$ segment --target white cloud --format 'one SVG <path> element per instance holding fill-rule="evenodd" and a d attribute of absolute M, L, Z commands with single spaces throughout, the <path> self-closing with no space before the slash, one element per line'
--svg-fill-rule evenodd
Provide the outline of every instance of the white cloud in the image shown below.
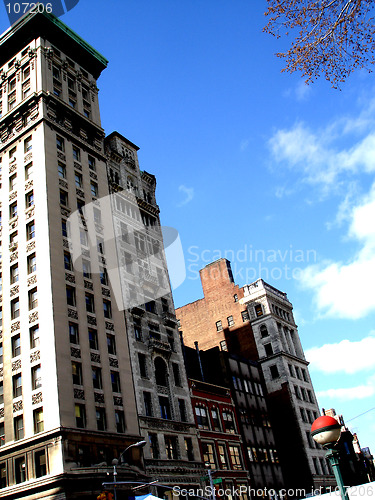
<path fill-rule="evenodd" d="M 361 204 L 352 209 L 350 225 L 348 232 L 348 237 L 358 242 L 362 246 L 355 256 L 348 262 L 332 262 L 324 264 L 309 266 L 301 272 L 299 277 L 301 285 L 305 288 L 313 290 L 316 304 L 321 315 L 354 319 L 362 318 L 375 309 L 375 295 L 373 291 L 373 285 L 375 278 L 375 184 L 368 195 L 363 199 Z"/>
<path fill-rule="evenodd" d="M 248 148 L 250 141 L 249 139 L 245 139 L 247 140 L 242 140 L 240 144 L 240 149 L 241 151 L 245 151 Z"/>
<path fill-rule="evenodd" d="M 305 351 L 306 358 L 310 363 L 310 369 L 321 371 L 327 374 L 342 372 L 349 374 L 353 374 L 368 369 L 375 368 L 375 336 L 371 335 L 358 341 L 343 340 L 337 343 L 325 344 L 320 347 L 314 347 Z"/>
<path fill-rule="evenodd" d="M 186 195 L 186 196 L 178 205 L 178 207 L 181 207 L 187 204 L 193 199 L 194 195 L 194 188 L 189 188 L 184 185 L 180 185 L 178 189 L 180 189 L 178 190 Z"/>
<path fill-rule="evenodd" d="M 367 398 L 373 396 L 375 393 L 375 384 L 370 382 L 365 385 L 360 385 L 355 387 L 347 388 L 330 389 L 316 392 L 319 399 L 323 398 L 336 399 L 344 401 Z"/>

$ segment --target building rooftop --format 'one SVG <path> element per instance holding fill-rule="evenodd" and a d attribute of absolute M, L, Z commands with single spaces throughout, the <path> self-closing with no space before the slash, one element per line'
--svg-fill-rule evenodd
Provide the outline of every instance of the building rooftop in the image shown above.
<path fill-rule="evenodd" d="M 34 39 L 39 37 L 43 37 L 65 53 L 74 55 L 74 60 L 88 71 L 97 79 L 102 71 L 107 67 L 109 61 L 54 15 L 43 12 L 28 12 L 23 16 L 6 31 L 0 36 L 0 66 L 4 65 L 11 57 L 23 48 Z"/>

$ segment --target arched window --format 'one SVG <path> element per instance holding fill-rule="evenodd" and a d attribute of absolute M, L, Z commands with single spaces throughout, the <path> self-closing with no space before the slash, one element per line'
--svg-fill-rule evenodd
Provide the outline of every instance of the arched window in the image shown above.
<path fill-rule="evenodd" d="M 260 333 L 262 338 L 264 338 L 268 336 L 269 335 L 268 330 L 266 326 L 267 325 L 261 325 L 260 328 Z"/>
<path fill-rule="evenodd" d="M 157 385 L 167 387 L 168 383 L 168 378 L 167 367 L 165 362 L 161 357 L 157 357 L 154 362 L 155 376 Z"/>

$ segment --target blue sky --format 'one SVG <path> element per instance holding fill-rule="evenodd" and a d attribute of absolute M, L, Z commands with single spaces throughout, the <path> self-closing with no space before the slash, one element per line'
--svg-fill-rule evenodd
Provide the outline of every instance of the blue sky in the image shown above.
<path fill-rule="evenodd" d="M 109 59 L 109 66 L 99 79 L 102 124 L 108 134 L 115 129 L 138 145 L 141 168 L 156 175 L 158 184 L 157 195 L 163 225 L 178 229 L 185 255 L 186 279 L 174 292 L 176 307 L 203 296 L 196 271 L 215 258 L 226 255 L 231 261 L 237 283 L 241 286 L 260 277 L 287 293 L 292 303 L 320 407 L 333 407 L 344 416 L 353 432 L 358 432 L 361 445 L 375 449 L 375 410 L 348 421 L 375 406 L 375 292 L 375 120 L 374 75 L 359 70 L 337 91 L 322 79 L 307 87 L 300 76 L 281 73 L 282 63 L 274 54 L 286 47 L 288 42 L 262 33 L 266 1 L 232 0 L 141 0 L 119 1 L 80 0 L 79 4 L 61 19 Z M 4 7 L 0 5 L 0 28 L 3 32 L 9 25 Z"/>

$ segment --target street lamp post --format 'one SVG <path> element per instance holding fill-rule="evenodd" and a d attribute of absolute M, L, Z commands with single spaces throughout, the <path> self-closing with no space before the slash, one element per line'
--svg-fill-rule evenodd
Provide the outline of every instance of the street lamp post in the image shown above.
<path fill-rule="evenodd" d="M 139 447 L 137 448 L 142 448 L 146 445 L 146 441 L 142 440 L 140 442 L 134 443 L 130 445 L 120 454 L 119 459 L 114 459 L 112 460 L 113 470 L 113 480 L 114 496 L 114 500 L 117 500 L 116 483 L 117 485 L 117 471 L 116 467 L 117 465 L 121 465 L 122 461 L 122 458 L 130 448 Z"/>
<path fill-rule="evenodd" d="M 216 500 L 215 488 L 214 485 L 212 475 L 213 472 L 216 472 L 211 470 L 211 465 L 208 461 L 207 463 L 206 461 L 205 466 L 207 469 L 208 476 L 210 485 L 210 489 L 212 500 Z"/>
<path fill-rule="evenodd" d="M 311 428 L 311 435 L 313 439 L 325 449 L 327 450 L 326 457 L 329 461 L 332 467 L 335 477 L 338 486 L 341 494 L 342 500 L 349 500 L 343 480 L 339 465 L 339 453 L 337 449 L 334 449 L 341 434 L 341 426 L 337 420 L 330 416 L 324 415 L 314 421 Z"/>

